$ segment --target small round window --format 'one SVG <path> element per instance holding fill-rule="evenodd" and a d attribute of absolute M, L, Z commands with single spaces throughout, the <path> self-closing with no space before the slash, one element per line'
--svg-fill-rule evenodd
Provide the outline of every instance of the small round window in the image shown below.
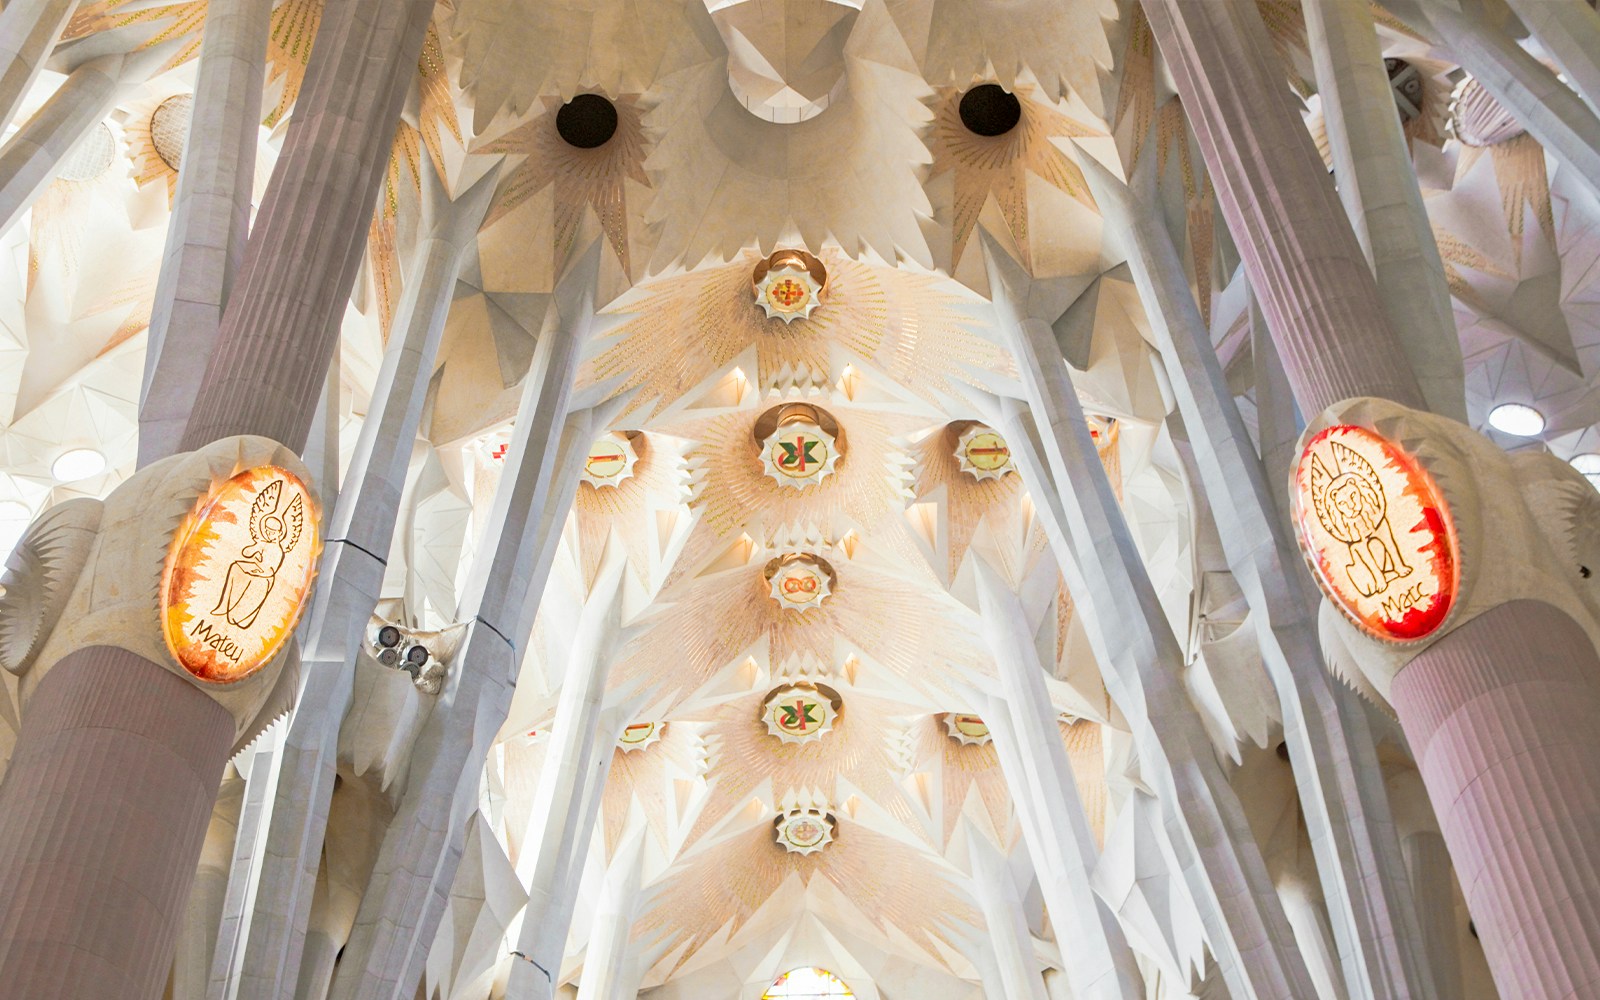
<path fill-rule="evenodd" d="M 796 969 L 783 974 L 773 984 L 763 996 L 763 1000 L 821 1000 L 825 998 L 850 998 L 855 996 L 844 982 L 828 971 L 815 967 Z"/>

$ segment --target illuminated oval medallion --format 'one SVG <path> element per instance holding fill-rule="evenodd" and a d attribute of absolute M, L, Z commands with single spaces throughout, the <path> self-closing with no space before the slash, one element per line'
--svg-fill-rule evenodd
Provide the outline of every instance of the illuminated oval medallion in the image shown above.
<path fill-rule="evenodd" d="M 1349 619 L 1375 638 L 1400 642 L 1420 639 L 1434 632 L 1448 617 L 1458 588 L 1459 563 L 1454 527 L 1447 504 L 1431 477 L 1413 457 L 1371 430 L 1353 425 L 1334 425 L 1312 436 L 1301 455 L 1293 483 L 1293 513 L 1302 549 L 1322 589 Z"/>
<path fill-rule="evenodd" d="M 632 476 L 638 456 L 627 434 L 620 432 L 611 432 L 602 436 L 591 445 L 581 477 L 582 481 L 596 488 L 617 486 Z"/>
<path fill-rule="evenodd" d="M 768 318 L 779 318 L 788 323 L 797 319 L 808 318 L 820 302 L 826 283 L 826 270 L 819 260 L 810 254 L 799 250 L 780 250 L 757 264 L 752 279 L 756 301 Z"/>
<path fill-rule="evenodd" d="M 162 581 L 162 625 L 167 648 L 186 671 L 207 682 L 228 683 L 246 678 L 270 661 L 289 637 L 308 598 L 319 545 L 315 504 L 306 486 L 291 472 L 265 465 L 239 473 L 203 496 L 171 542 Z"/>
<path fill-rule="evenodd" d="M 776 839 L 779 844 L 791 853 L 810 854 L 822 850 L 833 841 L 836 822 L 830 814 L 816 809 L 797 809 L 780 815 L 775 822 Z"/>
<path fill-rule="evenodd" d="M 948 713 L 944 718 L 948 733 L 952 738 L 965 745 L 984 745 L 991 741 L 991 732 L 980 716 L 972 714 Z"/>
<path fill-rule="evenodd" d="M 641 750 L 659 741 L 666 723 L 640 721 L 632 724 L 625 728 L 618 740 L 617 747 L 626 752 Z"/>
<path fill-rule="evenodd" d="M 770 561 L 766 570 L 770 596 L 783 608 L 798 611 L 820 606 L 831 594 L 836 575 L 831 566 L 824 560 L 808 554 L 791 554 Z"/>
<path fill-rule="evenodd" d="M 960 435 L 957 442 L 956 455 L 961 469 L 980 481 L 1002 477 L 1013 469 L 1010 451 L 1003 437 L 991 429 L 980 424 L 975 424 Z"/>
<path fill-rule="evenodd" d="M 842 710 L 842 697 L 832 687 L 806 682 L 798 682 L 774 688 L 763 701 L 762 718 L 770 734 L 787 743 L 798 743 L 816 740 L 831 731 Z"/>

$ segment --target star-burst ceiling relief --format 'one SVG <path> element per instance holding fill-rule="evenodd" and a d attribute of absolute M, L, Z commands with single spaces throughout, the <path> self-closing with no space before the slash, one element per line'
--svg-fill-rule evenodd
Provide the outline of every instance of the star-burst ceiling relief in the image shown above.
<path fill-rule="evenodd" d="M 652 184 L 643 167 L 647 150 L 643 122 L 643 108 L 638 95 L 622 95 L 612 101 L 617 113 L 617 130 L 611 139 L 598 147 L 585 149 L 570 145 L 558 135 L 554 121 L 563 101 L 554 97 L 543 98 L 541 112 L 530 120 L 478 146 L 474 152 L 501 153 L 520 160 L 504 177 L 485 225 L 492 225 L 549 188 L 553 207 L 553 249 L 557 259 L 563 259 L 570 250 L 586 210 L 592 210 L 625 273 L 632 275 L 629 227 L 629 192 L 646 193 Z"/>
<path fill-rule="evenodd" d="M 699 723 L 674 720 L 655 724 L 660 731 L 659 738 L 643 749 L 632 751 L 616 748 L 603 793 L 601 827 L 608 857 L 614 853 L 626 830 L 630 814 L 636 804 L 657 845 L 670 856 L 677 852 L 672 833 L 679 827 L 677 783 L 692 779 L 704 770 L 706 754 L 702 733 L 706 726 Z"/>
<path fill-rule="evenodd" d="M 1035 176 L 1094 211 L 1096 207 L 1079 167 L 1055 140 L 1100 136 L 1105 133 L 1070 117 L 1029 87 L 1019 87 L 1016 95 L 1023 111 L 1017 126 L 999 136 L 983 136 L 969 131 L 961 121 L 959 107 L 963 92 L 955 88 L 942 88 L 935 94 L 935 118 L 928 142 L 933 156 L 932 178 L 953 172 L 955 181 L 952 229 L 952 263 L 959 263 L 987 200 L 994 198 L 1021 254 L 1023 265 L 1031 270 L 1033 259 L 1029 220 L 1028 176 Z"/>
<path fill-rule="evenodd" d="M 578 529 L 577 542 L 585 587 L 592 586 L 601 565 L 607 540 L 614 533 L 618 534 L 634 577 L 646 593 L 653 593 L 674 559 L 690 519 L 684 505 L 690 495 L 681 453 L 684 443 L 668 436 L 636 432 L 627 435 L 635 460 L 630 474 L 613 485 L 596 486 L 586 481 L 579 484 L 573 503 L 573 515 Z"/>
<path fill-rule="evenodd" d="M 915 503 L 907 515 L 916 520 L 924 509 L 938 512 L 939 527 L 920 533 L 946 585 L 953 579 L 980 529 L 988 532 L 989 556 L 1007 580 L 1019 580 L 1025 566 L 1044 551 L 1049 541 L 1027 511 L 1023 501 L 1026 493 L 1020 475 L 1014 473 L 980 480 L 963 469 L 956 449 L 964 433 L 979 426 L 963 420 L 942 426 L 922 439 L 915 447 Z"/>
<path fill-rule="evenodd" d="M 751 250 L 727 265 L 711 266 L 657 280 L 607 309 L 629 315 L 581 370 L 580 386 L 621 378 L 617 391 L 639 390 L 637 406 L 649 405 L 658 416 L 753 348 L 756 360 L 755 385 L 763 393 L 796 383 L 832 385 L 842 377 L 845 364 L 865 364 L 930 401 L 947 392 L 952 379 L 970 380 L 967 368 L 1013 371 L 1010 355 L 978 334 L 975 295 L 934 274 L 878 266 L 850 259 L 834 249 L 819 254 L 829 274 L 827 300 L 808 318 L 788 322 L 767 318 L 750 294 L 751 275 L 761 257 Z"/>
<path fill-rule="evenodd" d="M 916 719 L 909 732 L 914 773 L 930 775 L 929 785 L 913 784 L 918 788 L 927 788 L 919 804 L 929 815 L 929 828 L 938 830 L 940 850 L 947 850 L 969 797 L 975 790 L 979 807 L 974 818 L 979 820 L 981 829 L 997 843 L 1009 843 L 1011 820 L 1010 794 L 999 761 L 997 749 L 992 741 L 981 745 L 964 745 L 951 737 L 943 720 L 938 715 L 927 715 Z"/>
<path fill-rule="evenodd" d="M 635 938 L 660 944 L 668 953 L 656 970 L 663 978 L 682 968 L 700 949 L 731 939 L 766 905 L 801 908 L 815 879 L 824 879 L 857 909 L 866 926 L 902 932 L 927 960 L 948 970 L 947 954 L 953 951 L 963 929 L 970 934 L 978 915 L 955 886 L 956 871 L 941 860 L 839 813 L 835 842 L 822 851 L 804 855 L 785 851 L 775 843 L 769 813 L 749 829 L 688 856 L 661 881 L 658 904 L 636 924 Z"/>

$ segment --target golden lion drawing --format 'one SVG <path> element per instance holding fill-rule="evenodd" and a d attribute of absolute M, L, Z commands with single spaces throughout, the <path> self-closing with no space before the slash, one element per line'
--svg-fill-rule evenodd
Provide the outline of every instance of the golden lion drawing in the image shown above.
<path fill-rule="evenodd" d="M 1393 581 L 1409 576 L 1413 571 L 1401 555 L 1388 516 L 1387 503 L 1381 480 L 1370 462 L 1352 449 L 1335 441 L 1330 444 L 1338 474 L 1330 473 L 1320 456 L 1312 455 L 1310 474 L 1310 492 L 1316 517 L 1326 531 L 1347 546 L 1349 560 L 1346 570 L 1350 582 L 1363 597 L 1373 597 L 1385 591 Z"/>

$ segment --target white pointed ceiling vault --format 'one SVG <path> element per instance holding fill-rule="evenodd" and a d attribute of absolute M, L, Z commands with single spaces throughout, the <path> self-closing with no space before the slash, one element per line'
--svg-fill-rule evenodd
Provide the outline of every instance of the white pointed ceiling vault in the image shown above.
<path fill-rule="evenodd" d="M 974 459 L 972 389 L 1010 386 L 1014 366 L 989 317 L 980 234 L 1068 294 L 1055 329 L 1168 612 L 1196 661 L 1189 681 L 1223 757 L 1233 760 L 1272 864 L 1303 874 L 1305 854 L 1274 745 L 1277 720 L 1258 663 L 1225 642 L 1242 615 L 1203 518 L 1196 520 L 1146 324 L 1128 274 L 1108 246 L 1079 165 L 1087 156 L 1125 173 L 1140 156 L 1159 158 L 1159 193 L 1236 388 L 1252 413 L 1249 320 L 1205 170 L 1137 5 L 1123 0 L 660 0 L 439 0 L 346 322 L 334 410 L 346 452 L 364 414 L 416 231 L 424 171 L 460 190 L 498 160 L 497 196 L 457 284 L 381 612 L 447 635 L 554 284 L 573 254 L 600 240 L 605 331 L 585 348 L 580 385 L 626 398 L 610 448 L 626 447 L 626 467 L 581 484 L 508 720 L 484 775 L 483 803 L 427 973 L 428 997 L 484 997 L 504 976 L 525 896 L 515 877 L 575 615 L 610 540 L 626 552 L 625 613 L 636 628 L 610 671 L 611 699 L 637 728 L 616 749 L 561 976 L 578 981 L 606 868 L 625 850 L 641 851 L 643 889 L 632 949 L 651 997 L 756 996 L 784 969 L 814 964 L 835 970 L 859 996 L 979 997 L 983 932 L 968 859 L 971 838 L 987 838 L 1011 856 L 1041 968 L 1073 960 L 1044 918 L 994 748 L 970 714 L 994 669 L 977 623 L 973 565 L 987 561 L 1022 593 L 1047 661 L 1064 739 L 1097 835 L 1110 841 L 1098 888 L 1118 899 L 1162 998 L 1184 996 L 1206 967 L 1197 923 L 1178 885 L 1147 877 L 1146 796 L 1019 475 Z M 202 0 L 83 0 L 67 31 L 68 44 L 98 35 L 125 47 L 173 46 L 164 71 L 129 91 L 0 246 L 0 536 L 55 501 L 105 493 L 132 470 L 144 341 L 207 4 Z M 1541 445 L 1563 458 L 1600 450 L 1600 213 L 1591 196 L 1449 61 L 1379 10 L 1385 52 L 1418 68 L 1408 133 L 1454 296 L 1475 425 L 1499 402 L 1528 402 L 1549 420 Z M 420 709 L 372 686 L 344 735 L 341 764 L 354 791 L 337 800 L 328 864 L 361 866 L 361 830 L 397 796 Z M 306 67 L 322 0 L 281 0 L 274 12 L 257 193 L 265 187 Z M 761 462 L 763 415 L 787 405 L 839 451 L 828 474 L 793 489 Z M 779 248 L 809 251 L 827 272 L 814 312 L 771 318 L 751 289 L 755 265 Z M 1260 0 L 1286 72 L 1319 139 L 1322 125 L 1296 0 Z M 596 149 L 568 145 L 553 126 L 562 103 L 589 92 L 614 102 L 618 131 Z M 987 137 L 962 124 L 960 98 L 976 84 L 997 83 L 1020 101 L 1016 127 Z M 773 691 L 833 713 L 821 734 L 781 739 L 767 721 Z M 829 839 L 816 851 L 779 846 L 784 817 L 821 816 Z M 100 451 L 105 471 L 62 483 L 51 466 L 74 447 Z M 786 606 L 779 591 L 826 581 L 821 598 Z M 46 72 L 25 115 L 62 79 Z M 772 582 L 775 566 L 810 568 Z"/>

